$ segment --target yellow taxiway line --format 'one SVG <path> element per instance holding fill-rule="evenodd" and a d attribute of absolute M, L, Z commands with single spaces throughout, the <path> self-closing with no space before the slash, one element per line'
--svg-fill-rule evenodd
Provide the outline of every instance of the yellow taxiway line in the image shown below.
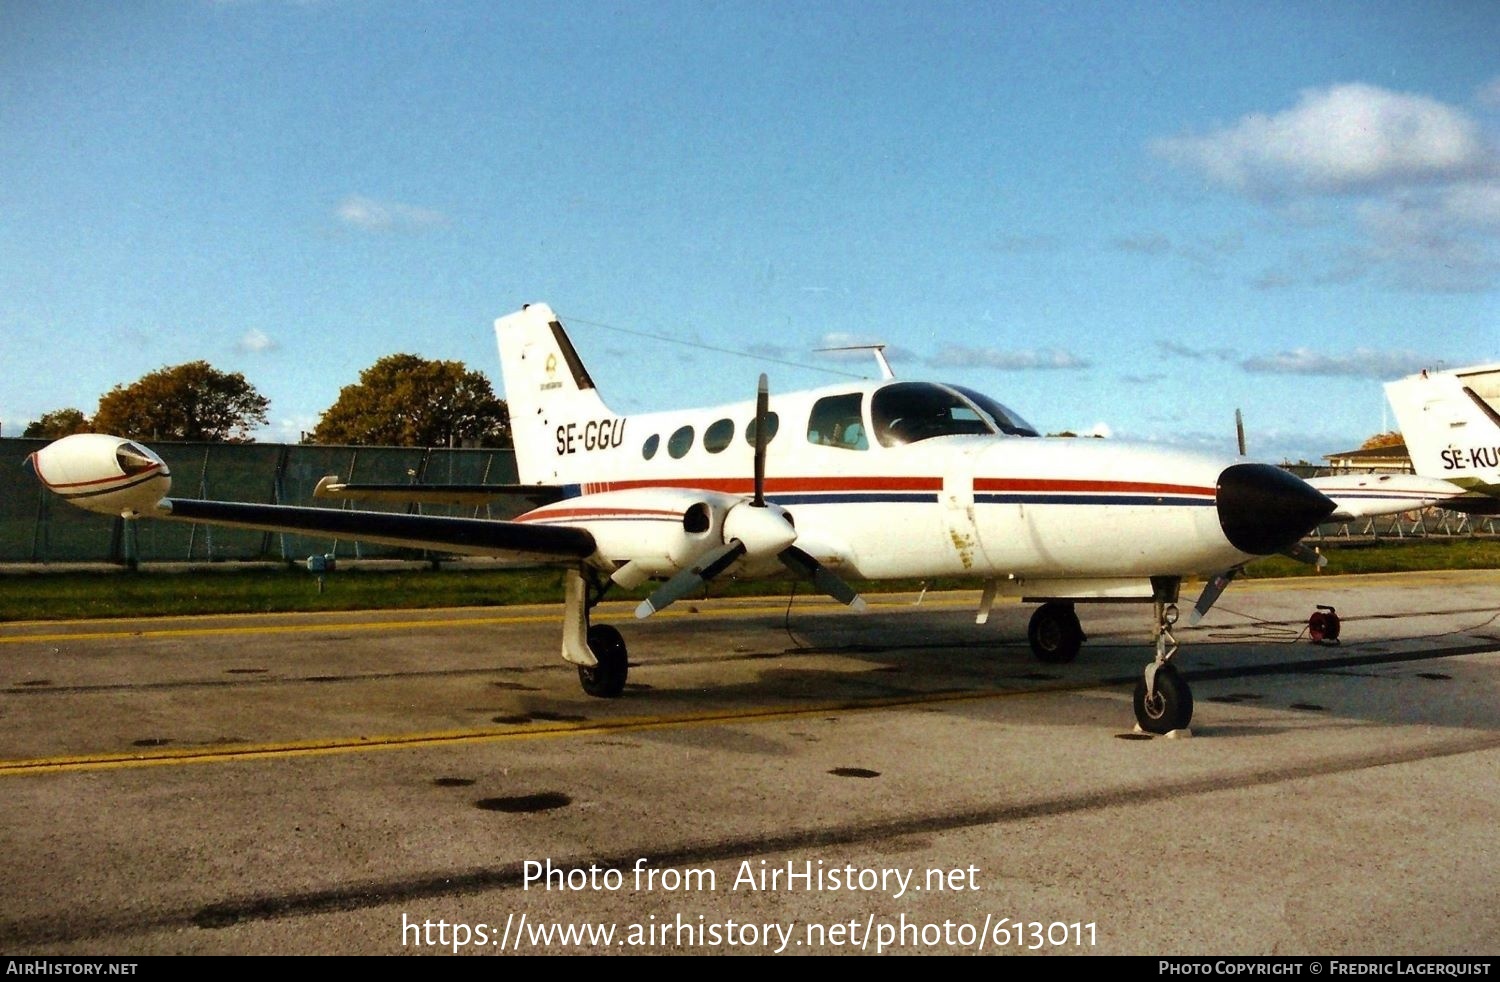
<path fill-rule="evenodd" d="M 149 767 L 292 758 L 543 739 L 595 736 L 604 734 L 792 720 L 838 712 L 862 712 L 897 707 L 974 701 L 1082 690 L 1097 687 L 1097 681 L 1002 692 L 951 692 L 854 700 L 832 701 L 812 706 L 733 709 L 666 716 L 624 717 L 612 720 L 570 723 L 550 722 L 499 729 L 477 729 L 261 743 L 217 744 L 208 746 L 6 760 L 0 760 L 0 777 L 82 772 Z"/>
<path fill-rule="evenodd" d="M 430 617 L 421 619 L 311 622 L 300 624 L 221 624 L 209 626 L 134 629 L 122 627 L 110 630 L 67 632 L 0 634 L 0 644 L 47 643 L 87 640 L 161 639 L 213 636 L 245 636 L 342 631 L 471 627 L 561 622 L 562 610 L 559 604 L 555 611 L 544 613 L 473 617 Z M 668 618 L 760 615 L 785 611 L 785 602 L 772 605 L 727 605 L 697 612 L 667 610 L 653 615 L 657 619 Z M 871 607 L 955 607 L 976 606 L 973 600 L 934 596 L 919 603 L 871 603 Z M 592 615 L 595 620 L 633 620 L 632 608 L 611 611 L 600 608 Z M 803 607 L 798 612 L 838 613 L 846 609 L 841 605 L 831 602 L 811 608 Z M 303 616 L 295 613 L 282 615 L 208 615 L 229 618 Z"/>

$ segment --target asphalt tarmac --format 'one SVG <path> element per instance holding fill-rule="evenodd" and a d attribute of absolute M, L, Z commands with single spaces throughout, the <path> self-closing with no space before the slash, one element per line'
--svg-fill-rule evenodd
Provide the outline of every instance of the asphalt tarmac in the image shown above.
<path fill-rule="evenodd" d="M 877 597 L 863 616 L 814 598 L 683 602 L 644 622 L 607 603 L 595 615 L 624 630 L 633 668 L 622 699 L 590 699 L 558 655 L 561 607 L 0 624 L 0 953 L 71 954 L 951 953 L 1189 955 L 1495 955 L 1500 938 L 1500 571 L 1236 582 L 1202 626 L 1176 630 L 1197 707 L 1189 739 L 1133 733 L 1132 686 L 1150 656 L 1149 607 L 1081 606 L 1088 644 L 1074 664 L 1040 665 L 1024 643 L 1029 606 L 999 603 L 986 626 L 973 624 L 978 593 Z M 1342 620 L 1339 645 L 1311 644 L 1304 629 L 1317 604 L 1334 606 Z"/>

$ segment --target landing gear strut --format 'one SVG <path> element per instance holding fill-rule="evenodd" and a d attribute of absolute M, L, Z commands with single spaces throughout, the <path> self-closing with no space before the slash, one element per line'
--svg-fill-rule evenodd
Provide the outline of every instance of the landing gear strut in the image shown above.
<path fill-rule="evenodd" d="M 611 581 L 599 577 L 593 570 L 575 570 L 566 573 L 562 654 L 565 660 L 576 665 L 582 689 L 588 695 L 600 698 L 616 698 L 625 689 L 629 664 L 626 645 L 619 631 L 611 625 L 589 625 L 589 612 L 603 599 Z"/>
<path fill-rule="evenodd" d="M 1143 731 L 1160 734 L 1186 729 L 1191 721 L 1193 710 L 1192 695 L 1187 683 L 1170 662 L 1179 649 L 1171 630 L 1178 618 L 1176 603 L 1176 582 L 1158 587 L 1154 605 L 1156 617 L 1156 659 L 1145 670 L 1137 684 L 1134 696 L 1134 708 L 1138 724 Z"/>

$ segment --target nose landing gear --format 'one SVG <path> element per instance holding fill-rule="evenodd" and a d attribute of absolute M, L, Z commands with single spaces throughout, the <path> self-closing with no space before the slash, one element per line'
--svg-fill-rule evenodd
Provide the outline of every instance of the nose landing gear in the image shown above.
<path fill-rule="evenodd" d="M 1156 621 L 1156 659 L 1146 667 L 1134 693 L 1134 708 L 1139 728 L 1148 733 L 1165 734 L 1188 728 L 1193 714 L 1193 702 L 1190 688 L 1171 662 L 1180 647 L 1171 630 L 1179 617 L 1174 588 L 1168 596 L 1160 591 L 1154 602 Z"/>

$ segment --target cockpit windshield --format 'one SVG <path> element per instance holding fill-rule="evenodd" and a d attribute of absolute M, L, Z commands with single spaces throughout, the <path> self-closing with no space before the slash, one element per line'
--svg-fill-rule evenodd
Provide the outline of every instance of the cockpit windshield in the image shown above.
<path fill-rule="evenodd" d="M 1011 435 L 1027 437 L 1039 437 L 1040 433 L 1029 423 L 1004 405 L 983 394 L 965 387 L 956 385 L 951 387 L 961 393 L 985 412 L 1002 432 Z"/>
<path fill-rule="evenodd" d="M 962 434 L 988 434 L 996 432 L 989 421 L 968 401 L 948 388 L 928 383 L 893 383 L 875 391 L 871 401 L 872 422 L 878 442 L 885 447 L 899 446 L 939 436 Z"/>
<path fill-rule="evenodd" d="M 1017 415 L 993 399 L 963 387 L 912 382 L 887 385 L 874 393 L 871 402 L 872 424 L 878 441 L 882 446 L 891 447 L 912 443 L 938 436 L 1003 433 L 1020 436 L 1038 436 L 1037 431 Z"/>

